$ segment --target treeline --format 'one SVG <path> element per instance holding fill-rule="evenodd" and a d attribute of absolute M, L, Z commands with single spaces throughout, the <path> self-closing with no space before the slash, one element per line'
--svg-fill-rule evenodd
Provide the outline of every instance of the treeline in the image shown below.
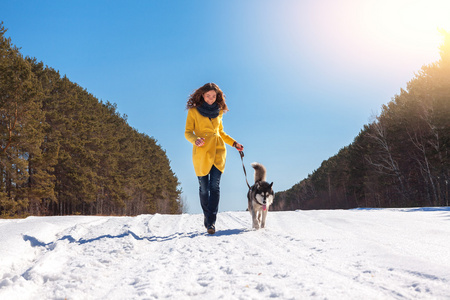
<path fill-rule="evenodd" d="M 114 104 L 101 102 L 85 90 L 58 72 L 33 58 L 24 57 L 5 35 L 6 30 L 0 22 L 0 210 L 0 216 L 91 214 L 110 215 L 135 215 L 145 213 L 181 213 L 179 182 L 171 168 L 165 152 L 153 138 L 138 132 L 127 124 L 126 116 L 121 116 Z"/>
<path fill-rule="evenodd" d="M 338 154 L 323 162 L 321 166 L 305 179 L 286 191 L 277 193 L 272 209 L 277 210 L 353 208 L 358 207 L 386 207 L 449 206 L 450 162 L 449 156 L 450 144 L 450 33 L 444 33 L 445 41 L 440 48 L 441 59 L 436 63 L 423 67 L 407 85 L 407 89 L 403 90 L 386 105 L 382 107 L 382 111 L 375 121 L 364 127 L 351 145 L 340 150 Z"/>

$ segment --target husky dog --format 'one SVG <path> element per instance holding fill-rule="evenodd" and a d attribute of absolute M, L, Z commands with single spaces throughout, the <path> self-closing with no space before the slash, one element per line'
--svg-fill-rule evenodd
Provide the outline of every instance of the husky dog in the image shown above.
<path fill-rule="evenodd" d="M 269 208 L 269 206 L 273 203 L 274 193 L 272 188 L 273 182 L 269 184 L 266 180 L 266 169 L 262 164 L 256 163 L 251 164 L 255 170 L 254 179 L 255 183 L 250 189 L 247 195 L 248 199 L 248 210 L 252 216 L 253 226 L 254 229 L 265 228 L 265 223 L 266 218 Z"/>

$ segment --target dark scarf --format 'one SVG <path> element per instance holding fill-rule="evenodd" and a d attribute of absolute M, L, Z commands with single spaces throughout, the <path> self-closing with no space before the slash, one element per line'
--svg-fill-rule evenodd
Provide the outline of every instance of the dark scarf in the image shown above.
<path fill-rule="evenodd" d="M 197 109 L 202 116 L 210 118 L 216 118 L 219 114 L 220 113 L 220 109 L 219 105 L 215 102 L 211 105 L 205 102 L 204 102 L 199 106 L 197 106 Z"/>

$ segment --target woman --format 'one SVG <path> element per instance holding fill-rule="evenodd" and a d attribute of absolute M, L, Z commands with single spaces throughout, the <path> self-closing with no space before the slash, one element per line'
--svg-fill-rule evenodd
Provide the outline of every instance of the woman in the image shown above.
<path fill-rule="evenodd" d="M 204 215 L 204 224 L 209 234 L 215 234 L 215 224 L 220 196 L 220 179 L 225 167 L 226 155 L 226 150 L 225 143 L 236 148 L 236 149 L 242 152 L 244 147 L 224 132 L 222 120 L 224 112 L 229 111 L 225 101 L 225 96 L 218 86 L 213 83 L 208 83 L 195 91 L 189 98 L 187 104 L 188 113 L 186 122 L 185 133 L 186 139 L 193 144 L 193 161 L 195 172 L 199 181 L 199 188 L 200 200 Z"/>

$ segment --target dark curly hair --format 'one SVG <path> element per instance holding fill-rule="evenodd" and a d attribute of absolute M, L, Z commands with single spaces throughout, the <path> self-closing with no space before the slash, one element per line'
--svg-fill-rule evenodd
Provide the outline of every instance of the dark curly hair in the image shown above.
<path fill-rule="evenodd" d="M 214 83 L 207 83 L 193 92 L 189 97 L 188 99 L 186 108 L 189 109 L 196 107 L 200 105 L 204 102 L 203 94 L 212 90 L 213 90 L 217 93 L 216 99 L 216 103 L 219 105 L 220 109 L 224 111 L 224 112 L 228 111 L 228 107 L 227 107 L 225 99 L 225 95 L 219 87 Z"/>

